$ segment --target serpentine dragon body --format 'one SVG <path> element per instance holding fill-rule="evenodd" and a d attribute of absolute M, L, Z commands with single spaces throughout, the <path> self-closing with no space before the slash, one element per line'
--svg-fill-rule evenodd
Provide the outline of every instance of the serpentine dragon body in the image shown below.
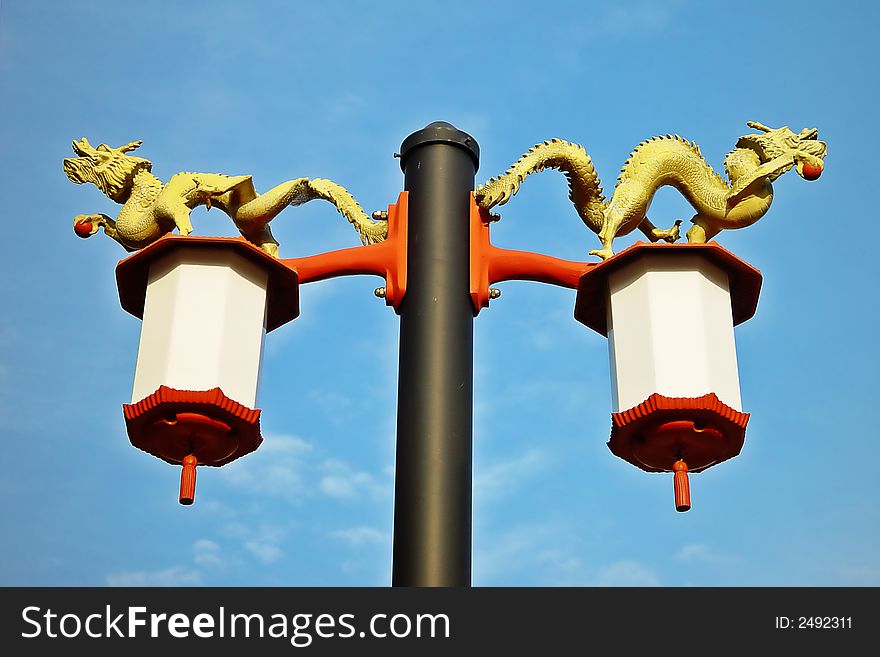
<path fill-rule="evenodd" d="M 103 144 L 94 149 L 85 138 L 73 142 L 73 149 L 81 157 L 64 159 L 64 170 L 70 180 L 78 184 L 92 182 L 110 198 L 123 206 L 115 220 L 103 214 L 79 215 L 74 219 L 74 228 L 81 237 L 88 237 L 103 227 L 105 233 L 131 251 L 145 247 L 176 228 L 182 236 L 191 233 L 190 211 L 197 206 L 218 207 L 231 217 L 243 236 L 271 255 L 277 256 L 278 245 L 269 228 L 269 222 L 286 207 L 300 205 L 316 198 L 330 201 L 356 229 L 364 245 L 383 241 L 387 235 L 387 222 L 370 220 L 350 193 L 339 185 L 329 180 L 300 178 L 283 183 L 262 194 L 256 194 L 251 175 L 231 176 L 213 173 L 177 173 L 165 184 L 151 173 L 152 164 L 147 160 L 125 154 L 141 146 L 139 140 L 115 149 Z"/>
<path fill-rule="evenodd" d="M 612 242 L 615 236 L 626 234 L 638 227 L 652 241 L 662 240 L 673 242 L 679 238 L 679 220 L 670 229 L 657 229 L 645 215 L 657 189 L 668 184 L 679 190 L 697 212 L 687 236 L 689 242 L 706 242 L 723 229 L 741 228 L 753 224 L 767 212 L 773 199 L 772 181 L 795 166 L 803 178 L 814 179 L 821 173 L 826 149 L 825 143 L 817 140 L 817 129 L 806 129 L 795 135 L 787 126 L 775 130 L 755 122 L 748 122 L 761 133 L 741 137 L 724 162 L 730 183 L 713 171 L 702 155 L 698 146 L 676 135 L 652 138 L 639 144 L 622 167 L 612 198 L 606 201 L 592 161 L 582 146 L 558 139 L 547 141 L 532 148 L 499 177 L 491 179 L 476 189 L 476 202 L 485 209 L 506 203 L 518 190 L 525 177 L 546 168 L 560 169 L 568 178 L 571 200 L 584 223 L 600 237 L 603 248 L 589 252 L 604 259 L 613 255 Z"/>

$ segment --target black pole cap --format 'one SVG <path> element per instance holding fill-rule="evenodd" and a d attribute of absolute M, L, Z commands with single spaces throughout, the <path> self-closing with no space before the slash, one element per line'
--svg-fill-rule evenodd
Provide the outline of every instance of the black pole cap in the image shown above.
<path fill-rule="evenodd" d="M 405 171 L 405 163 L 408 153 L 418 147 L 433 143 L 445 143 L 463 148 L 469 153 L 474 163 L 475 171 L 479 169 L 479 146 L 475 139 L 468 134 L 458 129 L 450 123 L 442 121 L 436 121 L 408 136 L 401 144 L 400 151 L 401 169 Z"/>

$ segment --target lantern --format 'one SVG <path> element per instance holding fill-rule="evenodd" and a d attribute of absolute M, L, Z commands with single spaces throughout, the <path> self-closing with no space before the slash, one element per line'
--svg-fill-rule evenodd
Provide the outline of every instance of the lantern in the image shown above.
<path fill-rule="evenodd" d="M 685 511 L 691 507 L 687 472 L 698 472 L 738 454 L 742 447 L 749 415 L 742 412 L 733 327 L 755 314 L 762 274 L 715 243 L 674 245 L 638 243 L 584 273 L 579 285 L 574 318 L 608 337 L 612 388 L 612 431 L 608 446 L 616 455 L 649 472 L 674 472 L 676 510 Z"/>
<path fill-rule="evenodd" d="M 122 308 L 143 319 L 131 403 L 122 406 L 131 444 L 170 463 L 183 465 L 179 501 L 183 504 L 193 503 L 196 465 L 221 466 L 256 449 L 262 441 L 256 402 L 265 333 L 298 316 L 298 282 L 296 272 L 243 239 L 167 236 L 122 261 L 116 270 Z"/>

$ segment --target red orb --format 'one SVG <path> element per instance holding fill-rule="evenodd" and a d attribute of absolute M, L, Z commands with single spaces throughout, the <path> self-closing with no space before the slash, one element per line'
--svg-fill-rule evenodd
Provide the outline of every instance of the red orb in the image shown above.
<path fill-rule="evenodd" d="M 93 228 L 91 222 L 85 220 L 74 223 L 74 230 L 77 236 L 81 238 L 87 238 L 91 236 Z"/>
<path fill-rule="evenodd" d="M 805 163 L 802 168 L 803 176 L 806 180 L 810 180 L 810 181 L 818 179 L 821 175 L 823 171 L 822 165 L 815 166 L 808 163 Z"/>

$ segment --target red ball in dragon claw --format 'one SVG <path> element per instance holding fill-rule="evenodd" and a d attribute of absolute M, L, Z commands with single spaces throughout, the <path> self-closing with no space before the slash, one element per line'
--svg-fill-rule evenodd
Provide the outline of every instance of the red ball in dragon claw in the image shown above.
<path fill-rule="evenodd" d="M 821 175 L 823 171 L 822 164 L 814 165 L 808 163 L 804 163 L 802 169 L 802 174 L 804 179 L 811 181 L 818 179 Z"/>
<path fill-rule="evenodd" d="M 92 235 L 93 227 L 91 223 L 87 220 L 80 220 L 74 224 L 74 230 L 77 236 L 81 238 L 87 238 Z"/>

